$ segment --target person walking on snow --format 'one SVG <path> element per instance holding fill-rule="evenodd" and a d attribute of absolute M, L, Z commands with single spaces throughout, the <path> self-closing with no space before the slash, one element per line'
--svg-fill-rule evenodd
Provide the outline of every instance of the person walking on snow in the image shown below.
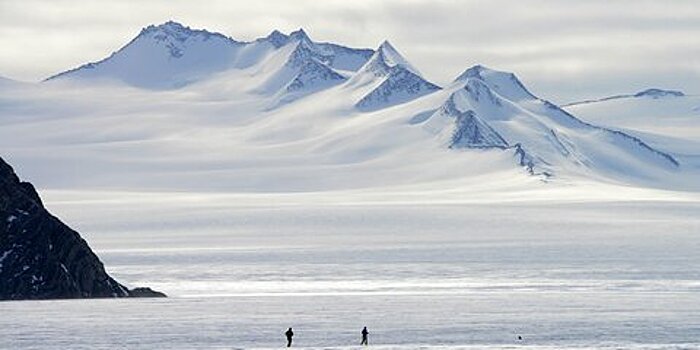
<path fill-rule="evenodd" d="M 361 333 L 362 334 L 362 338 L 361 345 L 363 345 L 367 346 L 368 344 L 368 337 L 369 331 L 368 333 L 367 327 L 364 327 Z"/>
<path fill-rule="evenodd" d="M 291 327 L 285 332 L 285 334 L 287 341 L 287 347 L 291 347 L 292 343 L 292 339 L 294 335 L 294 333 Z"/>

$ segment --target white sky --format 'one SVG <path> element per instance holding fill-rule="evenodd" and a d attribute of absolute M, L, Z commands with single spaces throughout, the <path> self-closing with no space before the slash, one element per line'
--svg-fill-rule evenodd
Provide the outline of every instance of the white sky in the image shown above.
<path fill-rule="evenodd" d="M 479 63 L 495 68 L 515 72 L 536 95 L 558 102 L 635 91 L 649 87 L 679 89 L 689 93 L 700 93 L 700 0 L 462 0 L 251 0 L 112 0 L 0 0 L 0 75 L 20 80 L 38 80 L 89 61 L 101 59 L 125 44 L 147 24 L 158 24 L 172 19 L 192 27 L 217 31 L 239 40 L 247 40 L 266 35 L 275 28 L 286 32 L 302 27 L 317 41 L 332 41 L 351 46 L 374 47 L 387 38 L 428 78 L 438 83 L 447 82 L 469 66 Z"/>

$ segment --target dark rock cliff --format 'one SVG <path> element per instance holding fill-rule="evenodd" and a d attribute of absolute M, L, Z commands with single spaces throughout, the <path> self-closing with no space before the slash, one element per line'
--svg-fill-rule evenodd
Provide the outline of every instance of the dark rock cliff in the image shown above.
<path fill-rule="evenodd" d="M 11 167 L 0 158 L 0 300 L 41 299 L 127 297 L 156 297 L 165 295 L 146 288 L 138 288 L 131 291 L 116 281 L 107 274 L 102 263 L 78 233 L 64 224 L 45 209 L 41 200 L 34 187 L 29 182 L 21 182 Z"/>

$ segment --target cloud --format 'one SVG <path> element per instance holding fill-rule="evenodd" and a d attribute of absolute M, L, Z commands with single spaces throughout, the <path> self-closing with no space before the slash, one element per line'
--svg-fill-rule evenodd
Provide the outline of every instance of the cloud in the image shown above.
<path fill-rule="evenodd" d="M 695 1 L 603 0 L 575 1 L 533 0 L 458 1 L 454 0 L 362 0 L 350 1 L 328 0 L 261 0 L 248 2 L 216 0 L 199 1 L 163 0 L 80 1 L 76 0 L 5 0 L 0 3 L 0 74 L 24 80 L 37 80 L 88 61 L 101 59 L 127 42 L 144 26 L 173 19 L 194 27 L 218 31 L 240 40 L 249 40 L 265 35 L 274 29 L 290 31 L 303 26 L 315 40 L 338 42 L 358 47 L 373 47 L 388 38 L 428 77 L 438 82 L 446 82 L 470 65 L 479 63 L 515 72 L 536 92 L 557 102 L 622 92 L 650 86 L 670 87 L 700 94 L 700 8 Z"/>

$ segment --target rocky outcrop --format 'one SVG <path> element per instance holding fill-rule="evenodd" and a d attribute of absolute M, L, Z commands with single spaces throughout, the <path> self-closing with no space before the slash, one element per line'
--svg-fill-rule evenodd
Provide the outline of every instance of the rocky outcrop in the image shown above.
<path fill-rule="evenodd" d="M 102 263 L 78 233 L 67 226 L 47 211 L 34 187 L 29 182 L 21 182 L 11 167 L 0 158 L 0 300 L 41 299 L 125 297 L 166 296 L 146 288 L 138 288 L 131 291 L 116 281 L 107 274 Z"/>
<path fill-rule="evenodd" d="M 156 297 L 167 297 L 164 293 L 152 290 L 151 288 L 145 287 L 140 287 L 129 290 L 129 297 L 147 298 Z"/>

